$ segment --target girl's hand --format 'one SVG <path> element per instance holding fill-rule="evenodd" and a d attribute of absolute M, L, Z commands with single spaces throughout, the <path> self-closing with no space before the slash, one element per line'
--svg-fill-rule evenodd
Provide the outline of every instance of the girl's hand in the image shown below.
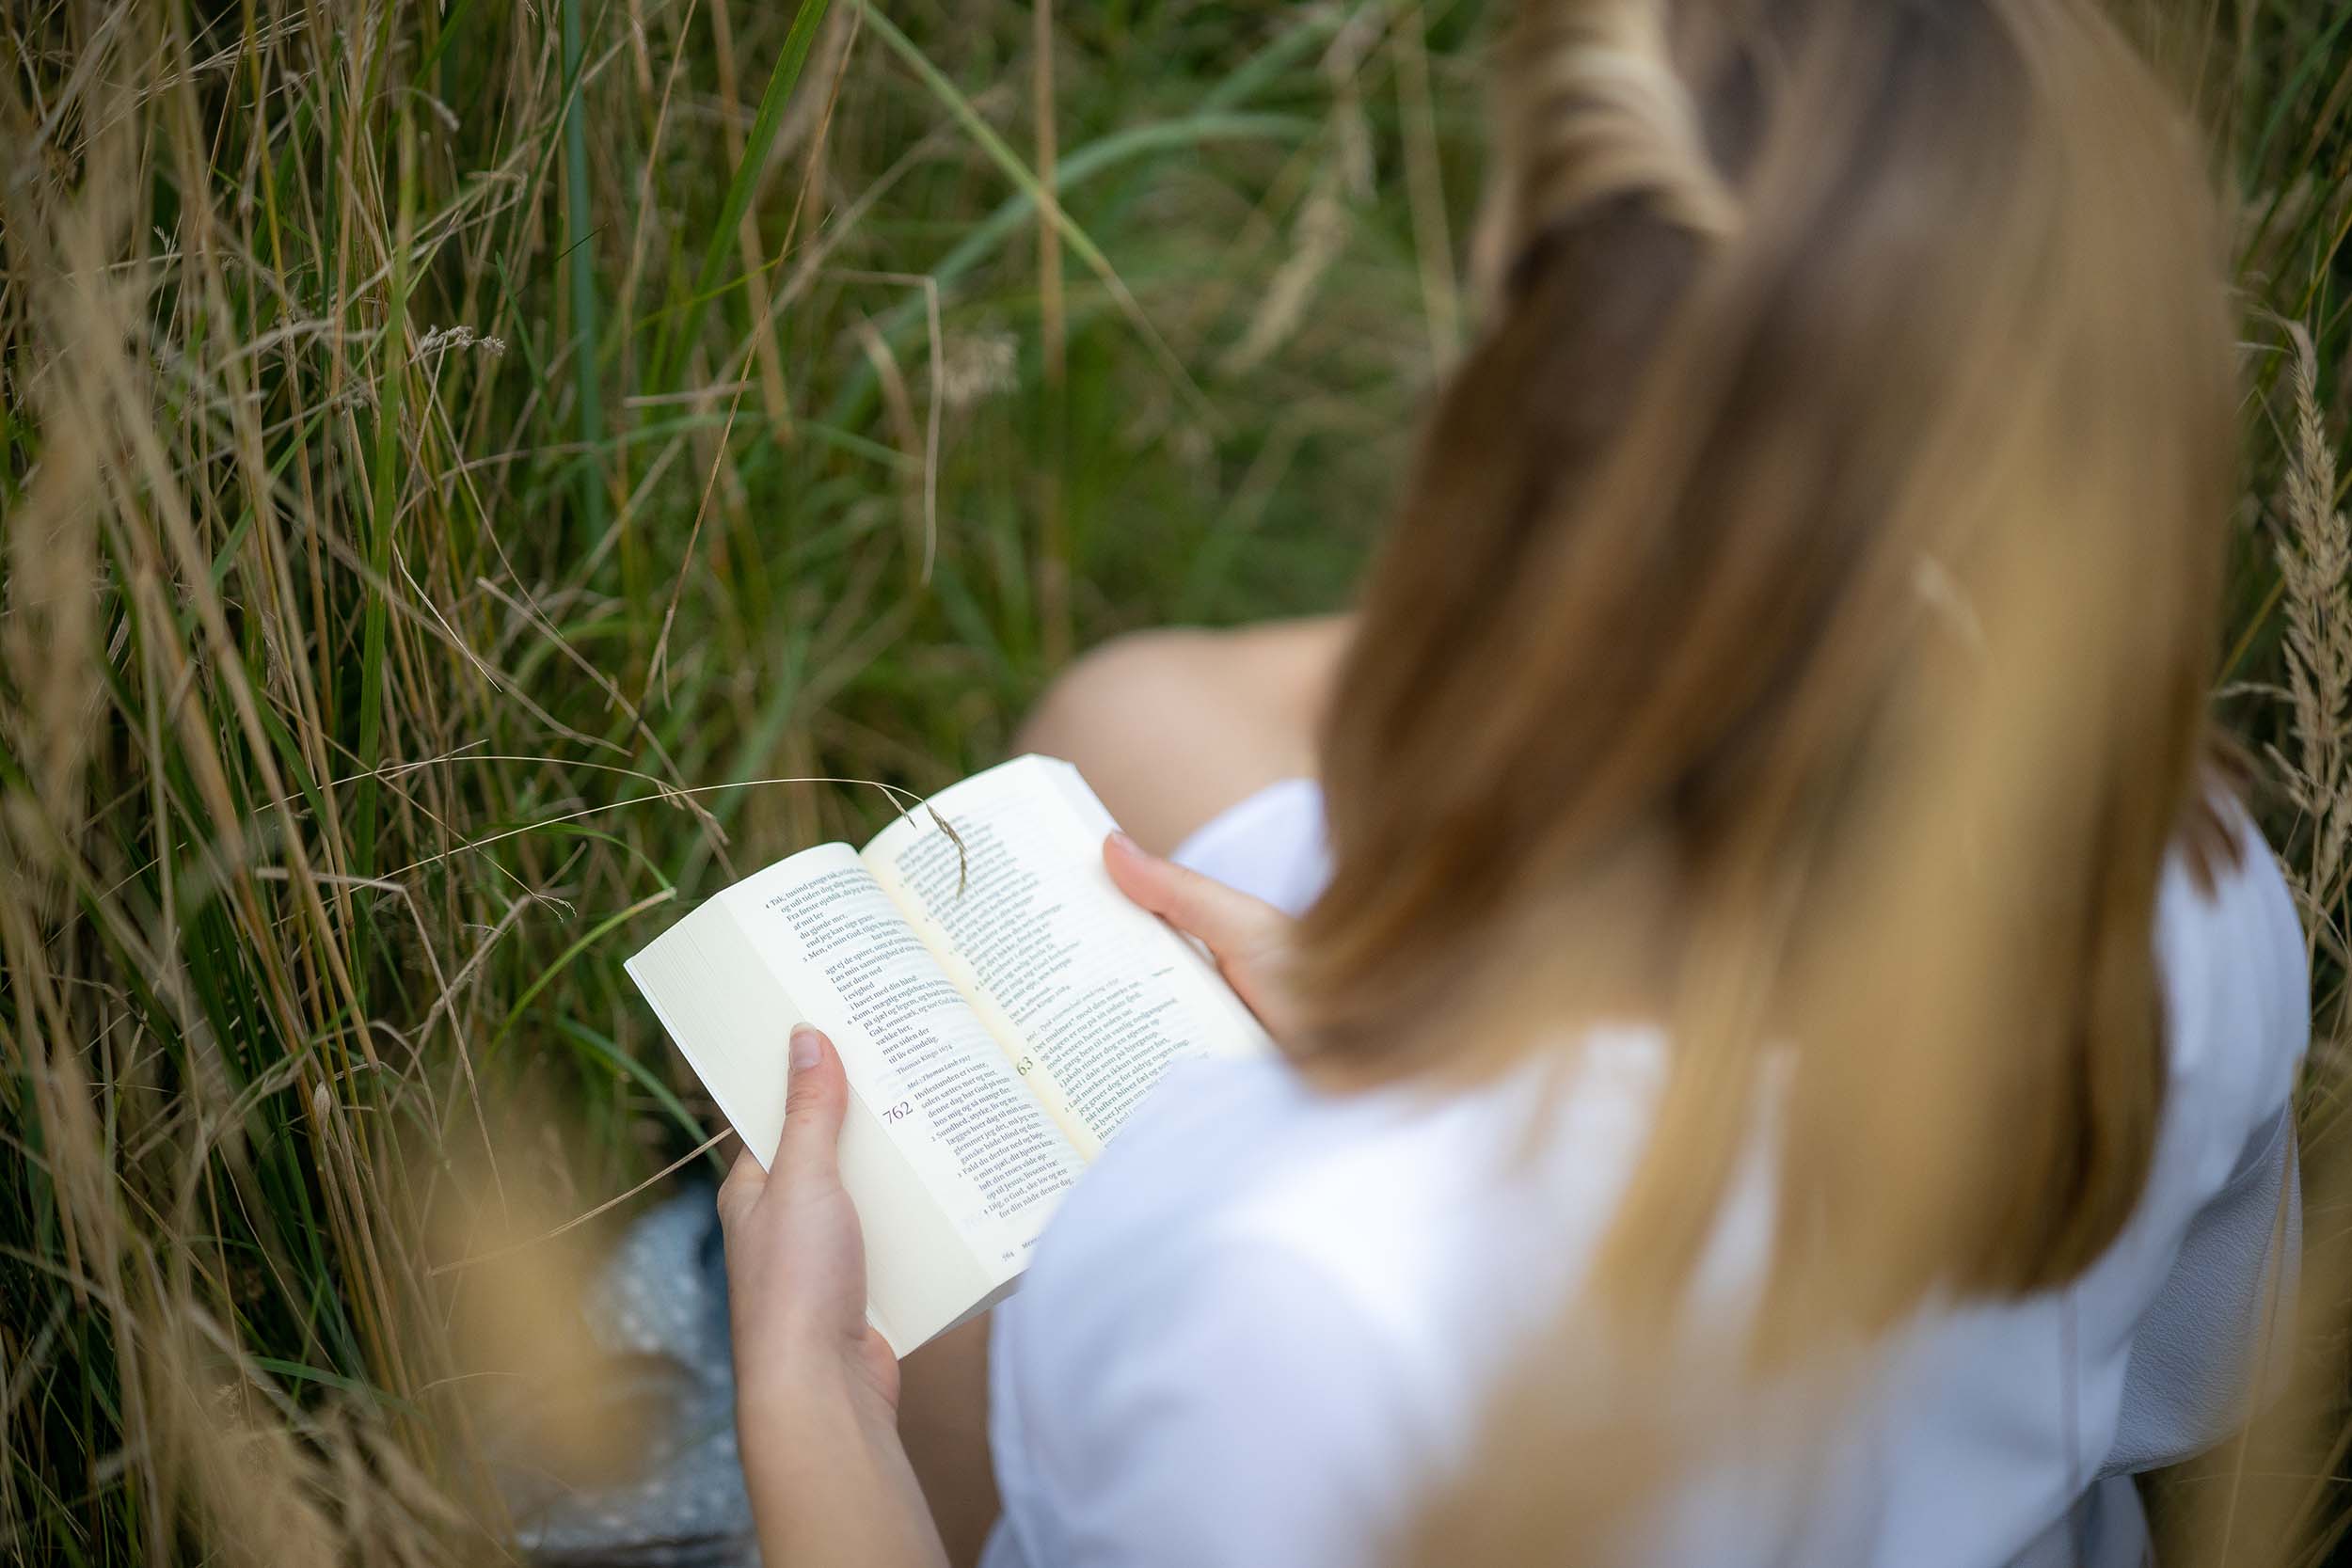
<path fill-rule="evenodd" d="M 716 1199 L 724 1236 L 733 1347 L 746 1447 L 764 1407 L 803 1396 L 812 1387 L 840 1393 L 894 1416 L 899 1389 L 898 1359 L 866 1319 L 866 1274 L 860 1222 L 840 1180 L 836 1147 L 848 1102 L 847 1080 L 837 1053 L 822 1032 L 802 1023 L 790 1033 L 787 1113 L 772 1167 L 764 1172 L 748 1148 L 740 1151 Z"/>
<path fill-rule="evenodd" d="M 1103 857 L 1111 879 L 1131 900 L 1206 945 L 1224 977 L 1278 1042 L 1290 1040 L 1299 1012 L 1286 979 L 1296 921 L 1274 906 L 1189 868 L 1146 851 L 1124 832 L 1112 832 L 1105 840 Z"/>
<path fill-rule="evenodd" d="M 900 1372 L 886 1342 L 866 1322 L 865 1259 L 859 1220 L 839 1179 L 837 1146 L 850 1093 L 839 1057 L 821 1033 L 803 1023 L 791 1031 L 786 1120 L 773 1165 L 765 1174 L 746 1150 L 717 1195 L 725 1241 L 740 1454 L 762 1557 L 768 1563 L 855 1563 L 864 1568 L 946 1568 L 944 1549 L 895 1424 Z"/>

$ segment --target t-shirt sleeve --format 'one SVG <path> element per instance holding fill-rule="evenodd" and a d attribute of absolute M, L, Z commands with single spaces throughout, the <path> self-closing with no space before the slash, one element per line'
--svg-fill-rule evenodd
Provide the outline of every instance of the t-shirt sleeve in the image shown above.
<path fill-rule="evenodd" d="M 2102 1468 L 2106 1475 L 2126 1474 L 2177 1462 L 2225 1437 L 2284 1368 L 2300 1243 L 2299 1185 L 2291 1089 L 2310 1034 L 2306 946 L 2290 890 L 2275 858 L 2249 818 L 2233 805 L 2240 858 L 2205 891 L 2173 866 L 2159 916 L 2159 940 L 2168 990 L 2170 1070 L 2165 1117 L 2192 1147 L 2185 1180 L 2187 1214 L 2170 1270 L 2134 1329 L 2113 1446 Z"/>
<path fill-rule="evenodd" d="M 2157 940 L 2167 992 L 2169 1073 L 2167 1117 L 2192 1118 L 2199 1134 L 2200 1186 L 2204 1196 L 2216 1196 L 2243 1166 L 2248 1141 L 2287 1101 L 2310 1035 L 2307 949 L 2291 892 L 2275 856 L 2243 809 L 2228 803 L 2239 845 L 2238 862 L 2219 874 L 2209 890 L 2198 888 L 2177 860 L 2169 868 L 2158 909 Z"/>
<path fill-rule="evenodd" d="M 1311 1261 L 1261 1243 L 1200 1251 L 1179 1244 L 1174 1255 L 1095 1282 L 1097 1289 L 1017 1295 L 999 1323 L 992 1368 L 992 1430 L 1004 1513 L 986 1560 L 989 1568 L 1199 1568 L 1275 1562 L 1307 1568 L 1377 1560 L 1402 1498 L 1422 1489 L 1397 1471 L 1409 1433 L 1391 1384 L 1365 1370 L 1393 1362 L 1376 1331 Z"/>

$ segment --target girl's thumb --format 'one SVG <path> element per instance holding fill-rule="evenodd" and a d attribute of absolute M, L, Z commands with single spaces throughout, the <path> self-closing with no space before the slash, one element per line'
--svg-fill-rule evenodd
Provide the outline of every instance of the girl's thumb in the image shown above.
<path fill-rule="evenodd" d="M 780 1145 L 771 1178 L 781 1177 L 793 1182 L 838 1180 L 837 1142 L 846 1113 L 848 1087 L 838 1054 L 825 1036 L 812 1025 L 801 1022 L 793 1027 L 789 1040 L 786 1115 Z"/>

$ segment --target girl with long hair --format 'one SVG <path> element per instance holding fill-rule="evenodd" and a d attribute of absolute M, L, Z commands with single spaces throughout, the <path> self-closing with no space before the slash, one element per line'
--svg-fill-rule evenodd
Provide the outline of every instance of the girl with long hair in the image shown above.
<path fill-rule="evenodd" d="M 1115 838 L 1105 862 L 1131 896 L 1202 940 L 1286 1050 L 1279 1060 L 1181 1069 L 1075 1189 L 996 1321 L 896 1365 L 863 1326 L 858 1230 L 833 1167 L 845 1081 L 821 1037 L 796 1033 L 787 1132 L 771 1176 L 745 1159 L 724 1192 L 744 1461 L 771 1562 L 920 1562 L 985 1546 L 990 1564 L 1462 1561 L 2139 1563 L 2148 1539 L 2130 1475 L 2213 1441 L 2243 1408 L 2295 1233 L 2290 1083 L 2306 1037 L 2304 948 L 2288 895 L 2207 732 L 2238 396 L 2219 229 L 2189 127 L 2089 0 L 1527 0 L 1499 52 L 1500 137 L 1486 332 L 1439 395 L 1391 538 L 1349 621 L 1142 641 L 1096 656 L 1047 699 L 1030 741 L 1076 760 L 1123 822 L 1174 859 Z"/>

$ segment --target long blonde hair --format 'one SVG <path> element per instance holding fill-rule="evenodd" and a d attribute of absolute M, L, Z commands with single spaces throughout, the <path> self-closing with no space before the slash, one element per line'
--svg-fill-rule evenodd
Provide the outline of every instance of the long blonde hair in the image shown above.
<path fill-rule="evenodd" d="M 2151 930 L 2162 860 L 2195 810 L 2234 460 L 2234 366 L 2217 220 L 2188 128 L 2121 39 L 2084 0 L 1528 0 L 1502 51 L 1501 277 L 1486 335 L 1443 390 L 1328 717 L 1323 753 L 1336 872 L 1302 931 L 1311 1069 L 1351 1082 L 1504 1070 L 1600 1014 L 1638 1010 L 1668 1023 L 1676 1067 L 1595 1285 L 1622 1307 L 1664 1306 L 1688 1281 L 1754 1107 L 1768 1041 L 1787 1054 L 1774 1291 L 1784 1320 L 1824 1309 L 1881 1323 L 1933 1290 L 2010 1294 L 2074 1278 L 2113 1240 L 2144 1186 L 2161 1105 L 2164 1020 Z"/>

